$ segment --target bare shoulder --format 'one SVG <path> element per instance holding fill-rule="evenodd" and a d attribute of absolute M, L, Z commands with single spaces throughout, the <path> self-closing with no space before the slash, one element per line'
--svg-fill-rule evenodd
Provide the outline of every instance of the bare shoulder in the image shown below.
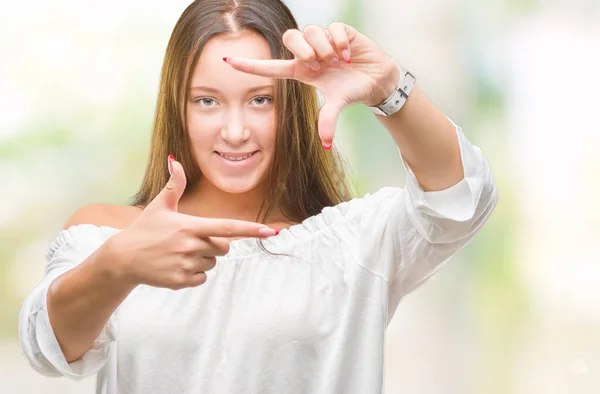
<path fill-rule="evenodd" d="M 142 207 L 130 206 L 126 206 L 111 204 L 90 204 L 79 209 L 70 217 L 64 227 L 66 229 L 72 226 L 83 224 L 90 224 L 98 226 L 108 226 L 121 229 L 126 227 L 136 219 L 142 211 Z"/>

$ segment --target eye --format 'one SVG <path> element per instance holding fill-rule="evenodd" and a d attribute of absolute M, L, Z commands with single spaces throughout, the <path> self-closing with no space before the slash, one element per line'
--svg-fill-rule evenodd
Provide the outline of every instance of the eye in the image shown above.
<path fill-rule="evenodd" d="M 263 106 L 268 105 L 272 103 L 273 99 L 271 96 L 257 96 L 251 101 L 254 103 L 259 106 Z"/>
<path fill-rule="evenodd" d="M 216 101 L 212 98 L 208 97 L 201 97 L 195 100 L 196 103 L 200 103 L 202 106 L 207 107 L 215 106 L 216 105 Z"/>

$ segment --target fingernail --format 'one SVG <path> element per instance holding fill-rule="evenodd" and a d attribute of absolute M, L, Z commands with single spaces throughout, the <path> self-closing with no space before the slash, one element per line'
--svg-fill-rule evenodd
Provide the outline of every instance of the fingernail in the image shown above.
<path fill-rule="evenodd" d="M 334 57 L 331 61 L 332 66 L 337 67 L 341 66 L 340 65 L 340 62 L 338 58 L 336 57 Z"/>
<path fill-rule="evenodd" d="M 172 176 L 172 171 L 173 173 L 172 166 L 172 161 L 176 160 L 175 159 L 173 155 L 169 155 L 168 158 L 168 170 L 170 175 Z"/>
<path fill-rule="evenodd" d="M 228 63 L 228 58 L 227 57 L 223 57 L 222 60 L 227 63 Z"/>
<path fill-rule="evenodd" d="M 351 63 L 351 60 L 350 51 L 346 49 L 341 52 L 342 56 L 347 63 Z"/>
<path fill-rule="evenodd" d="M 259 235 L 262 237 L 269 237 L 277 235 L 279 232 L 279 231 L 269 228 L 262 228 L 260 229 L 259 230 Z"/>
<path fill-rule="evenodd" d="M 323 148 L 328 151 L 331 150 L 332 146 L 332 144 L 326 145 L 327 144 L 322 144 Z"/>
<path fill-rule="evenodd" d="M 315 60 L 311 62 L 310 63 L 309 65 L 313 70 L 318 71 L 320 69 L 320 65 L 319 61 Z"/>

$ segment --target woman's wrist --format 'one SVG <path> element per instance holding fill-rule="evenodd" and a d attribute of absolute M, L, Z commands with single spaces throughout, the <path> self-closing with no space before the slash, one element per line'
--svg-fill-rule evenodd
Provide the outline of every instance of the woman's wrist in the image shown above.
<path fill-rule="evenodd" d="M 131 268 L 131 263 L 132 259 L 128 257 L 127 249 L 121 241 L 120 234 L 116 234 L 105 242 L 99 249 L 95 261 L 101 271 L 110 282 L 116 284 L 124 289 L 133 290 L 139 283 L 136 276 Z"/>
<path fill-rule="evenodd" d="M 385 62 L 381 74 L 382 76 L 380 80 L 375 82 L 375 88 L 371 99 L 365 104 L 369 106 L 377 106 L 390 97 L 399 84 L 401 76 L 401 70 L 396 61 L 391 58 L 388 58 L 389 61 Z"/>

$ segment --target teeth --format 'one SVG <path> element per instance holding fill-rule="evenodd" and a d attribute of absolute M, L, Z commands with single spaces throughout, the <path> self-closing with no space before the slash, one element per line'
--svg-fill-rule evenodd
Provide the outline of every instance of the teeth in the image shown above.
<path fill-rule="evenodd" d="M 240 161 L 248 158 L 252 156 L 253 154 L 253 153 L 240 157 L 233 157 L 224 155 L 220 153 L 219 154 L 220 156 L 226 159 L 233 161 Z"/>

